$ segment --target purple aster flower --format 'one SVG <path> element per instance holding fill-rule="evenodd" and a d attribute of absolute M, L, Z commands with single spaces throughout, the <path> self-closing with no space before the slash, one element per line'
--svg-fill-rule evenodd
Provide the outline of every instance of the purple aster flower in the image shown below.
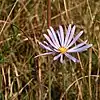
<path fill-rule="evenodd" d="M 79 62 L 79 60 L 72 56 L 71 55 L 70 53 L 81 52 L 86 50 L 92 46 L 92 44 L 86 44 L 87 42 L 87 40 L 75 46 L 73 46 L 79 38 L 83 33 L 83 31 L 80 31 L 79 34 L 74 37 L 75 29 L 76 28 L 75 25 L 72 27 L 71 28 L 71 23 L 68 27 L 68 29 L 65 36 L 64 35 L 64 31 L 62 27 L 63 26 L 59 26 L 59 30 L 56 31 L 56 33 L 52 27 L 49 28 L 51 29 L 47 29 L 49 36 L 45 34 L 43 34 L 47 41 L 43 41 L 43 43 L 39 42 L 40 45 L 45 49 L 49 51 L 50 52 L 45 53 L 35 56 L 35 58 L 41 56 L 53 54 L 55 54 L 55 58 L 54 56 L 53 60 L 58 60 L 56 59 L 60 58 L 60 62 L 63 63 L 64 55 L 70 59 L 71 60 L 75 62 Z"/>

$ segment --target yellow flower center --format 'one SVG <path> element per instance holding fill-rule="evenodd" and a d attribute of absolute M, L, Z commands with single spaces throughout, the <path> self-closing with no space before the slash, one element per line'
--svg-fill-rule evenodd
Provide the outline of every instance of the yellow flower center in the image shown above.
<path fill-rule="evenodd" d="M 63 47 L 60 47 L 58 50 L 63 54 L 67 51 L 67 48 Z"/>

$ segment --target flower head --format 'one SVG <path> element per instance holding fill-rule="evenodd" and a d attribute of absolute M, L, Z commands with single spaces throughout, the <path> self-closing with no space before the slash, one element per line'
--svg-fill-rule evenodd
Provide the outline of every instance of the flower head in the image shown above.
<path fill-rule="evenodd" d="M 71 25 L 71 23 L 68 27 L 66 34 L 67 35 L 64 35 L 64 31 L 62 26 L 59 26 L 59 30 L 58 30 L 55 32 L 53 28 L 50 26 L 50 29 L 47 29 L 49 35 L 44 34 L 44 38 L 45 37 L 47 41 L 43 41 L 43 43 L 39 42 L 40 45 L 45 49 L 49 51 L 49 52 L 41 54 L 36 56 L 35 58 L 41 56 L 46 55 L 55 54 L 55 58 L 54 56 L 53 60 L 58 60 L 56 59 L 60 58 L 60 62 L 63 63 L 64 55 L 70 59 L 75 62 L 79 62 L 79 60 L 74 57 L 70 55 L 70 53 L 81 52 L 86 50 L 92 46 L 92 44 L 86 44 L 87 42 L 87 40 L 75 46 L 73 46 L 83 33 L 83 31 L 80 31 L 79 34 L 74 37 L 75 29 L 75 24 L 72 28 Z"/>

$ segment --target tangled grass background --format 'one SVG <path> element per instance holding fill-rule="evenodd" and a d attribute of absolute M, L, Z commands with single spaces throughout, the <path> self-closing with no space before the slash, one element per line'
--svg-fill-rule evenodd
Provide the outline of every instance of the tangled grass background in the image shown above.
<path fill-rule="evenodd" d="M 82 53 L 78 53 L 75 55 L 80 61 L 80 63 L 74 63 L 66 58 L 66 64 L 61 64 L 59 60 L 57 61 L 52 61 L 53 57 L 52 55 L 47 57 L 41 57 L 34 59 L 35 56 L 46 51 L 42 49 L 38 44 L 37 40 L 44 40 L 43 34 L 48 32 L 46 30 L 48 27 L 47 22 L 48 24 L 47 8 L 48 10 L 47 0 L 0 0 L 0 100 L 100 100 L 100 9 L 100 0 L 51 0 L 51 17 L 50 22 L 52 27 L 56 30 L 58 27 L 60 25 L 68 27 L 68 24 L 75 24 L 77 27 L 76 34 L 81 30 L 85 31 L 81 38 L 78 42 L 88 40 L 88 43 L 92 43 L 93 47 L 86 51 Z"/>

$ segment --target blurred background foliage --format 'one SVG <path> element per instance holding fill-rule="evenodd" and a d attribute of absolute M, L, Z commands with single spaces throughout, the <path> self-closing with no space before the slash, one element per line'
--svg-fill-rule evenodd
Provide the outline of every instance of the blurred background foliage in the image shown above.
<path fill-rule="evenodd" d="M 43 33 L 47 33 L 46 28 L 47 30 L 47 0 L 0 0 L 0 100 L 50 100 L 49 91 L 51 94 L 51 100 L 100 100 L 100 9 L 100 0 L 51 0 L 51 25 L 55 30 L 59 28 L 57 27 L 60 25 L 68 27 L 69 23 L 76 25 L 77 27 L 75 34 L 76 34 L 83 29 L 84 33 L 81 38 L 78 42 L 83 41 L 87 39 L 88 43 L 92 43 L 94 46 L 85 52 L 75 55 L 81 62 L 76 64 L 71 61 L 67 58 L 64 59 L 66 63 L 62 65 L 58 60 L 52 62 L 53 57 L 52 55 L 47 57 L 41 57 L 34 59 L 35 56 L 46 51 L 44 50 L 38 45 L 37 40 L 41 41 L 44 40 Z M 51 68 L 51 80 L 49 80 L 49 68 Z M 51 92 L 49 90 L 50 87 L 48 85 L 50 81 L 51 87 Z"/>

